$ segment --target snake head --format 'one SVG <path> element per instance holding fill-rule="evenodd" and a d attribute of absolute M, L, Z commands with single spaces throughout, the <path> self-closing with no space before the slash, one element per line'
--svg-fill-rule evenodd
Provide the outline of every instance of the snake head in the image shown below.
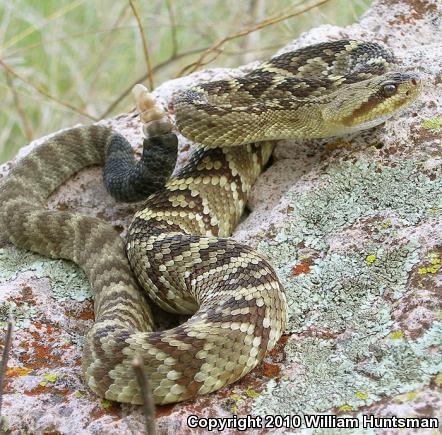
<path fill-rule="evenodd" d="M 379 125 L 395 113 L 412 103 L 420 94 L 422 87 L 422 81 L 416 73 L 404 72 L 390 72 L 378 77 L 371 78 L 360 82 L 347 85 L 345 92 L 341 90 L 329 95 L 333 99 L 322 112 L 323 118 L 330 130 L 340 134 L 350 133 Z"/>

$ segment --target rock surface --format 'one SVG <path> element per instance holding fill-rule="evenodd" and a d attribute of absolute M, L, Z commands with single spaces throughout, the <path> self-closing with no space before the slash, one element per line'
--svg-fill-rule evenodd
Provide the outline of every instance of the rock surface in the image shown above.
<path fill-rule="evenodd" d="M 286 51 L 317 42 L 345 38 L 379 41 L 394 51 L 405 69 L 418 71 L 424 79 L 425 89 L 418 101 L 380 127 L 356 137 L 304 142 L 282 141 L 277 145 L 272 166 L 257 181 L 250 202 L 251 213 L 240 225 L 233 237 L 255 246 L 270 258 L 287 290 L 291 316 L 286 334 L 261 365 L 240 381 L 213 394 L 186 403 L 157 408 L 158 433 L 192 433 L 185 423 L 190 415 L 221 417 L 253 415 L 298 415 L 328 413 L 361 419 L 362 415 L 442 418 L 441 296 L 442 278 L 442 60 L 442 6 L 439 0 L 379 0 L 357 23 L 345 28 L 322 26 L 306 33 L 281 51 Z M 10 310 L 15 315 L 16 328 L 3 397 L 4 431 L 38 433 L 110 434 L 143 432 L 143 417 L 140 407 L 113 404 L 98 398 L 83 384 L 80 364 L 82 339 L 93 318 L 91 292 L 83 274 L 76 266 L 19 250 L 4 241 L 0 241 L 0 320 L 5 322 Z M 105 193 L 98 167 L 82 171 L 51 197 L 49 207 L 72 210 L 110 220 L 123 234 L 136 206 L 118 205 Z M 243 74 L 251 65 L 233 71 L 222 69 L 204 71 L 163 84 L 155 93 L 166 104 L 174 90 L 201 81 Z M 119 116 L 108 122 L 136 145 L 142 131 L 133 113 Z M 186 161 L 189 144 L 181 137 L 180 164 Z M 14 162 L 1 166 L 0 174 L 5 175 Z M 30 151 L 40 140 L 21 150 L 20 156 Z M 374 433 L 374 429 L 361 429 L 359 433 Z M 255 430 L 260 434 L 273 430 Z"/>

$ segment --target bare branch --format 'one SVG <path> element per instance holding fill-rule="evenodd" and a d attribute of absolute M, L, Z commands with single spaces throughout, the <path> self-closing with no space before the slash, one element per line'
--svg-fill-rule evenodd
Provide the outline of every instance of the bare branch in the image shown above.
<path fill-rule="evenodd" d="M 5 70 L 26 84 L 34 90 L 45 97 L 49 99 L 58 103 L 58 104 L 92 120 L 97 121 L 98 119 L 92 115 L 74 106 L 69 103 L 67 103 L 52 95 L 42 88 L 37 86 L 32 83 L 26 78 L 22 76 L 18 73 L 12 68 L 0 59 L 0 65 L 2 65 Z"/>
<path fill-rule="evenodd" d="M 15 88 L 12 80 L 9 71 L 5 69 L 5 76 L 7 84 L 12 94 L 16 110 L 20 118 L 22 125 L 23 130 L 25 134 L 27 141 L 31 143 L 33 136 L 32 130 L 22 106 L 20 98 Z"/>
<path fill-rule="evenodd" d="M 0 370 L 0 424 L 2 421 L 1 413 L 3 394 L 4 380 L 6 375 L 7 365 L 10 350 L 12 342 L 13 326 L 13 321 L 10 319 L 8 322 L 7 329 L 4 341 L 4 347 L 2 355 L 2 358 Z"/>
<path fill-rule="evenodd" d="M 148 46 L 142 23 L 136 8 L 132 0 L 128 0 L 133 13 L 136 19 L 141 37 L 142 41 L 145 61 L 146 63 L 149 85 L 151 92 L 154 88 L 154 81 L 149 52 Z"/>
<path fill-rule="evenodd" d="M 261 21 L 265 18 L 265 0 L 249 0 L 245 7 L 246 7 L 247 25 L 252 26 L 257 23 Z M 254 60 L 252 51 L 253 47 L 258 47 L 262 44 L 260 44 L 261 32 L 252 32 L 245 36 L 243 41 L 242 46 L 245 52 L 241 60 L 242 63 L 246 64 Z"/>
<path fill-rule="evenodd" d="M 148 435 L 156 435 L 155 422 L 155 407 L 153 399 L 152 391 L 149 384 L 145 370 L 144 366 L 144 362 L 141 356 L 138 356 L 133 359 L 132 366 L 134 370 L 141 393 L 142 398 L 143 402 L 143 408 L 145 419 L 145 424 L 146 430 Z"/>
<path fill-rule="evenodd" d="M 191 73 L 197 70 L 201 65 L 205 64 L 205 58 L 211 53 L 220 49 L 222 45 L 230 41 L 244 36 L 261 29 L 280 22 L 292 17 L 300 15 L 331 0 L 317 0 L 310 3 L 302 8 L 297 7 L 290 10 L 290 12 L 267 19 L 225 37 L 214 44 L 199 57 L 197 61 L 183 68 L 177 75 L 177 77 Z"/>
<path fill-rule="evenodd" d="M 148 76 L 147 72 L 130 84 L 108 107 L 101 115 L 100 118 L 106 118 L 115 108 L 120 102 L 130 94 L 132 89 L 135 84 L 144 82 Z M 160 63 L 153 68 L 153 72 L 157 72 L 175 61 L 186 56 L 198 53 L 207 49 L 207 47 L 195 49 L 180 53 L 175 56 L 168 59 Z"/>
<path fill-rule="evenodd" d="M 178 51 L 178 45 L 176 27 L 176 22 L 173 7 L 172 1 L 170 0 L 166 0 L 166 4 L 168 12 L 171 29 L 172 47 L 171 57 L 173 57 L 177 55 Z"/>

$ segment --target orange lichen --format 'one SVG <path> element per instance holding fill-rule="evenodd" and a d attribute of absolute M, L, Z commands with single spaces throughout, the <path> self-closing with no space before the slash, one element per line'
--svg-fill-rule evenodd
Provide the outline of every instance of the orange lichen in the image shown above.
<path fill-rule="evenodd" d="M 36 396 L 42 394 L 55 394 L 61 396 L 65 396 L 69 394 L 71 390 L 65 389 L 60 389 L 53 386 L 47 386 L 39 385 L 27 391 L 24 391 L 24 394 L 28 396 Z"/>
<path fill-rule="evenodd" d="M 280 368 L 278 365 L 264 362 L 262 365 L 263 373 L 265 376 L 271 378 L 276 377 L 278 376 L 280 372 Z"/>
<path fill-rule="evenodd" d="M 309 273 L 310 269 L 310 264 L 307 262 L 303 261 L 294 266 L 293 267 L 291 271 L 291 276 L 297 276 L 301 274 L 304 274 Z"/>
<path fill-rule="evenodd" d="M 156 406 L 155 411 L 155 418 L 163 417 L 171 415 L 175 407 L 175 404 L 170 404 L 166 405 Z"/>
<path fill-rule="evenodd" d="M 288 335 L 282 335 L 278 341 L 277 343 L 278 345 L 282 345 L 284 346 L 288 340 L 290 336 Z"/>
<path fill-rule="evenodd" d="M 269 353 L 270 356 L 275 357 L 281 354 L 282 353 L 286 343 L 288 340 L 290 336 L 288 335 L 282 335 L 278 341 L 275 346 Z"/>
<path fill-rule="evenodd" d="M 21 367 L 11 367 L 6 370 L 6 376 L 9 377 L 15 377 L 24 376 L 28 374 L 32 371 L 32 369 Z"/>
<path fill-rule="evenodd" d="M 74 319 L 81 320 L 94 320 L 94 313 L 93 309 L 87 309 L 83 311 L 82 311 L 79 313 L 71 311 L 66 311 L 66 316 L 76 318 Z"/>
<path fill-rule="evenodd" d="M 50 368 L 63 365 L 60 356 L 54 355 L 52 351 L 52 343 L 59 343 L 58 335 L 59 331 L 54 330 L 53 326 L 49 324 L 43 324 L 40 322 L 36 321 L 32 323 L 33 327 L 33 330 L 29 331 L 30 337 L 20 343 L 20 347 L 25 351 L 20 359 L 23 364 L 30 369 L 43 368 Z M 58 347 L 58 349 L 61 349 L 69 347 L 69 343 Z"/>
<path fill-rule="evenodd" d="M 94 320 L 94 311 L 92 310 L 88 310 L 81 312 L 77 317 L 77 319 L 82 320 Z"/>
<path fill-rule="evenodd" d="M 39 385 L 27 391 L 24 391 L 24 394 L 28 396 L 34 396 L 49 392 L 47 388 L 40 385 Z"/>

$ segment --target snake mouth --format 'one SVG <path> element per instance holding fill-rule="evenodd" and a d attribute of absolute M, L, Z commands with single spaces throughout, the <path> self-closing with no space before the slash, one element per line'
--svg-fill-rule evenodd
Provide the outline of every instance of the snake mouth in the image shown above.
<path fill-rule="evenodd" d="M 423 87 L 423 82 L 420 76 L 414 72 L 401 72 L 396 84 L 396 90 L 394 94 L 388 98 L 384 104 L 385 108 L 385 115 L 388 117 L 406 108 L 417 99 L 421 92 Z"/>
<path fill-rule="evenodd" d="M 413 97 L 417 97 L 422 90 L 423 86 L 423 82 L 421 77 L 418 74 L 414 73 L 407 73 L 408 78 L 407 76 L 406 83 L 407 81 L 409 87 L 410 88 L 405 91 L 405 96 L 410 98 L 410 102 L 415 101 Z"/>

